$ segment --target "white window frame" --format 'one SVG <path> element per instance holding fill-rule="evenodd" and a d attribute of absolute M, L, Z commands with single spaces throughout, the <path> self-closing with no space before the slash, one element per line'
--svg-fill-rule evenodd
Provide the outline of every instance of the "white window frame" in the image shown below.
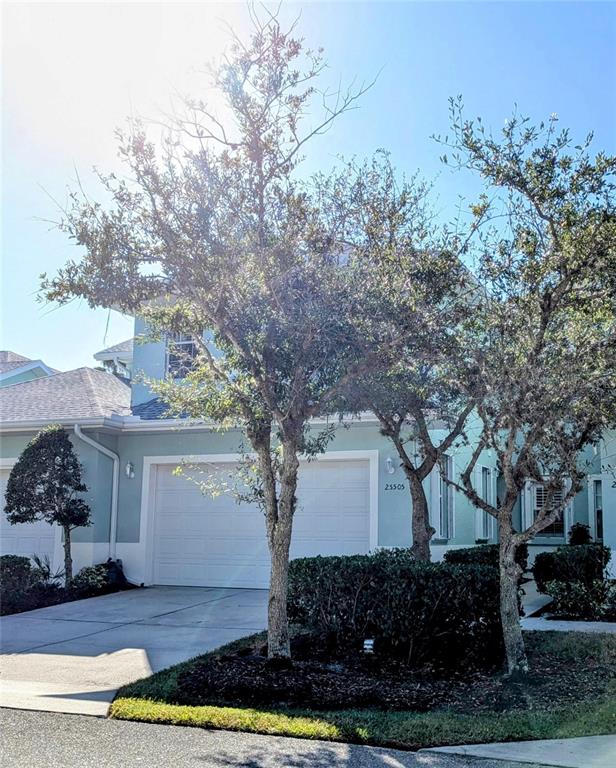
<path fill-rule="evenodd" d="M 538 483 L 535 481 L 527 480 L 521 497 L 522 505 L 522 517 L 524 528 L 528 528 L 534 521 L 533 511 L 535 507 L 534 500 L 535 488 L 539 485 L 545 485 L 545 483 Z M 571 527 L 573 519 L 573 500 L 570 500 L 565 507 L 563 513 L 563 534 L 557 534 L 547 533 L 543 530 L 536 534 L 534 538 L 544 538 L 548 540 L 562 540 L 566 541 L 568 532 Z M 563 488 L 563 496 L 567 493 L 570 487 L 570 481 L 565 481 Z"/>
<path fill-rule="evenodd" d="M 165 370 L 167 375 L 172 375 L 174 379 L 184 379 L 186 374 L 177 375 L 182 372 L 171 370 L 170 363 L 171 354 L 178 354 L 172 351 L 170 347 L 173 346 L 178 352 L 185 348 L 195 348 L 191 360 L 196 356 L 197 350 L 193 335 L 182 333 L 175 333 L 167 335 L 165 347 Z"/>
<path fill-rule="evenodd" d="M 587 499 L 588 497 L 588 522 L 592 539 L 597 540 L 596 512 L 595 505 L 595 497 L 594 490 L 596 481 L 597 482 L 601 483 L 602 501 L 605 496 L 603 484 L 604 477 L 600 474 L 595 474 L 587 476 L 588 488 Z M 605 513 L 604 515 L 604 526 L 605 524 Z M 602 506 L 603 511 L 605 512 L 604 506 Z"/>
<path fill-rule="evenodd" d="M 497 472 L 495 468 L 485 465 L 477 465 L 475 472 L 475 489 L 482 499 L 493 506 L 496 506 L 497 492 Z M 495 537 L 495 521 L 494 517 L 480 508 L 475 508 L 475 539 L 492 541 Z M 483 491 L 484 491 L 483 482 L 484 472 L 488 472 L 488 491 L 487 498 L 484 498 Z"/>
<path fill-rule="evenodd" d="M 453 486 L 446 484 L 441 476 L 440 466 L 438 463 L 433 469 L 430 476 L 430 507 L 429 511 L 430 523 L 435 530 L 434 539 L 446 541 L 455 538 L 455 495 Z M 443 531 L 442 518 L 443 488 L 447 495 L 449 504 L 447 524 L 448 529 Z M 443 458 L 447 461 L 448 471 L 450 480 L 454 478 L 454 463 L 452 455 L 445 455 Z"/>

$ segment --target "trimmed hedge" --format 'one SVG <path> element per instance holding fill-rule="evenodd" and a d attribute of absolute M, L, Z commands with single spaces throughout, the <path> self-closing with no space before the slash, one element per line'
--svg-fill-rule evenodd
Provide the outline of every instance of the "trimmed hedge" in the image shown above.
<path fill-rule="evenodd" d="M 451 564 L 461 564 L 490 565 L 499 568 L 499 544 L 485 544 L 472 547 L 448 550 L 444 555 L 444 561 Z M 525 572 L 528 566 L 528 548 L 527 544 L 521 544 L 516 551 L 516 561 Z"/>
<path fill-rule="evenodd" d="M 546 585 L 551 582 L 571 583 L 580 582 L 591 588 L 594 582 L 603 580 L 605 576 L 605 570 L 611 555 L 611 549 L 600 544 L 595 543 L 591 544 L 564 545 L 559 547 L 554 551 L 539 553 L 534 560 L 533 572 L 538 590 L 543 593 L 547 592 Z"/>
<path fill-rule="evenodd" d="M 396 655 L 413 665 L 430 663 L 445 667 L 456 667 L 462 664 L 486 665 L 500 663 L 502 659 L 502 633 L 499 614 L 499 576 L 493 566 L 416 562 L 408 550 L 383 550 L 369 555 L 303 558 L 290 562 L 288 611 L 290 621 L 311 634 L 316 641 L 338 649 L 361 648 L 364 638 L 375 639 L 375 652 Z"/>

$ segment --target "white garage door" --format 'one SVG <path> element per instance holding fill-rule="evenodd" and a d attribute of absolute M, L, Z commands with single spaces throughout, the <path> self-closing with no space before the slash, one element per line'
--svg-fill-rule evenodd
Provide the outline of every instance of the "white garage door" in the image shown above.
<path fill-rule="evenodd" d="M 53 527 L 44 522 L 10 525 L 4 512 L 4 498 L 10 470 L 3 467 L 0 471 L 0 488 L 2 512 L 0 516 L 0 554 L 16 554 L 30 556 L 37 554 L 42 557 L 47 556 L 53 563 L 55 532 Z"/>
<path fill-rule="evenodd" d="M 173 475 L 174 465 L 158 465 L 155 470 L 153 583 L 169 585 L 215 586 L 262 588 L 268 587 L 269 559 L 263 514 L 256 506 L 236 503 L 231 493 L 223 493 L 215 497 L 203 495 L 197 485 L 186 477 Z M 298 507 L 294 519 L 291 558 L 318 555 L 366 553 L 369 547 L 369 464 L 367 460 L 327 460 L 301 464 L 298 491 Z M 217 464 L 214 471 L 228 474 L 234 466 Z M 204 465 L 200 471 L 209 472 Z"/>

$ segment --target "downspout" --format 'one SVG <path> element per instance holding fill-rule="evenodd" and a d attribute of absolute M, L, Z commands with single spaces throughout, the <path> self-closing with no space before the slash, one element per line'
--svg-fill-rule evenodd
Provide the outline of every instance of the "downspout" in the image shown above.
<path fill-rule="evenodd" d="M 117 519 L 118 507 L 119 476 L 120 460 L 118 455 L 105 446 L 83 433 L 79 425 L 75 423 L 74 428 L 74 433 L 78 438 L 112 460 L 113 464 L 112 477 L 111 511 L 110 518 L 109 543 L 109 556 L 112 560 L 116 560 Z"/>

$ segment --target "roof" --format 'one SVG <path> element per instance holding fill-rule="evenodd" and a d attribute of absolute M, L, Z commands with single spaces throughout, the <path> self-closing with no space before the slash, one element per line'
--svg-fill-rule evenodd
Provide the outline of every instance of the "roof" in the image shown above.
<path fill-rule="evenodd" d="M 102 371 L 84 367 L 63 373 L 59 373 L 46 377 L 7 386 L 0 390 L 0 420 L 4 422 L 70 420 L 130 415 L 130 387 L 113 375 Z"/>
<path fill-rule="evenodd" d="M 134 339 L 131 338 L 95 353 L 94 358 L 98 360 L 102 360 L 120 356 L 132 357 L 134 344 Z"/>
<path fill-rule="evenodd" d="M 168 405 L 158 398 L 154 398 L 143 403 L 132 406 L 132 414 L 139 417 L 144 420 L 152 420 L 164 418 L 169 418 L 168 411 Z"/>
<path fill-rule="evenodd" d="M 20 368 L 26 363 L 31 362 L 31 359 L 8 350 L 0 350 L 0 373 L 4 373 L 16 368 Z"/>

